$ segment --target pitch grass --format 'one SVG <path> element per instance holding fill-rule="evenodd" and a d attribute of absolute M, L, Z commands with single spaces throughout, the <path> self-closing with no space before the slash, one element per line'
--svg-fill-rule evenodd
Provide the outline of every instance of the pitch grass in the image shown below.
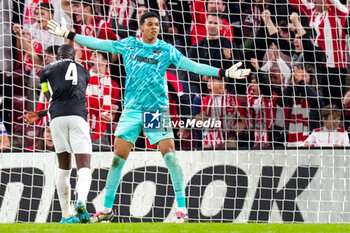
<path fill-rule="evenodd" d="M 182 233 L 227 233 L 225 232 L 236 233 L 244 232 L 253 233 L 273 233 L 277 232 L 286 233 L 295 233 L 299 232 L 304 233 L 330 233 L 350 232 L 350 224 L 270 224 L 257 224 L 253 223 L 245 224 L 223 223 L 195 223 L 183 224 L 161 223 L 120 223 L 78 224 L 39 223 L 16 223 L 12 224 L 0 224 L 0 233 L 7 233 L 66 233 L 144 233 L 167 233 L 171 232 Z"/>

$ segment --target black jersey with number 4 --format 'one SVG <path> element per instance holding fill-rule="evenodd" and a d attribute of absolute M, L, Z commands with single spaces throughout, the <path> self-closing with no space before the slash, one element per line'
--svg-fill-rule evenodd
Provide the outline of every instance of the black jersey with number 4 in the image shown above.
<path fill-rule="evenodd" d="M 75 115 L 83 117 L 87 122 L 86 97 L 86 90 L 90 77 L 89 71 L 79 63 L 69 59 L 62 59 L 45 66 L 43 70 L 40 73 L 40 83 L 47 82 L 51 98 L 50 100 L 49 113 L 51 120 L 57 117 Z"/>

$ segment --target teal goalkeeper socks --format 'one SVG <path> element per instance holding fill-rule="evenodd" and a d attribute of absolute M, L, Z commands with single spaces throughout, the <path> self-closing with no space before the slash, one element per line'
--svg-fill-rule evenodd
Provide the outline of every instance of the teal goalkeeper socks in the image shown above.
<path fill-rule="evenodd" d="M 116 155 L 114 155 L 113 162 L 108 174 L 106 187 L 106 191 L 104 203 L 104 207 L 108 208 L 112 208 L 115 200 L 116 192 L 120 183 L 122 171 L 122 169 L 126 161 L 126 160 L 123 159 Z"/>
<path fill-rule="evenodd" d="M 178 205 L 178 207 L 186 207 L 186 199 L 185 194 L 184 179 L 182 169 L 178 162 L 177 157 L 176 159 L 176 154 L 172 152 L 170 152 L 165 154 L 163 158 L 167 167 L 168 167 L 171 177 L 172 182 L 174 189 L 175 194 Z"/>

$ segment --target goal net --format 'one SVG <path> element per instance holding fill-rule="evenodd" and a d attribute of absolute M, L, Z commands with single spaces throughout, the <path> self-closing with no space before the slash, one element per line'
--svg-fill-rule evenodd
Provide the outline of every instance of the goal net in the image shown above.
<path fill-rule="evenodd" d="M 93 146 L 92 165 L 92 183 L 87 205 L 88 212 L 92 214 L 102 209 L 107 175 L 113 156 L 114 134 L 124 107 L 127 78 L 122 56 L 94 50 L 49 34 L 47 24 L 52 18 L 60 23 L 64 17 L 69 29 L 79 34 L 106 40 L 121 40 L 129 36 L 138 37 L 141 46 L 143 42 L 140 18 L 145 12 L 155 12 L 160 17 L 159 38 L 170 44 L 191 60 L 218 68 L 227 69 L 241 61 L 242 67 L 253 71 L 242 80 L 220 77 L 210 77 L 182 70 L 171 63 L 165 75 L 170 117 L 169 125 L 173 128 L 177 156 L 184 172 L 189 219 L 193 222 L 306 222 L 314 223 L 350 222 L 348 138 L 350 111 L 348 65 L 349 3 L 343 0 L 281 0 L 232 0 L 73 0 L 1 0 L 0 65 L 1 74 L 0 103 L 1 108 L 0 121 L 0 222 L 59 222 L 61 214 L 55 183 L 57 161 L 51 136 L 49 119 L 45 117 L 28 126 L 20 117 L 27 111 L 38 111 L 48 108 L 49 104 L 41 91 L 39 76 L 43 67 L 55 61 L 58 47 L 69 42 L 76 50 L 75 59 L 89 70 L 91 76 L 86 93 L 88 118 Z M 123 176 L 114 205 L 117 222 L 171 222 L 175 220 L 176 202 L 170 176 L 157 146 L 150 143 L 145 130 L 142 129 L 123 171 Z M 161 117 L 155 119 L 154 112 L 144 112 L 144 128 L 155 128 L 163 122 Z M 156 69 L 158 57 L 166 55 L 157 46 L 151 47 L 152 55 L 137 61 L 153 63 Z M 77 172 L 74 165 L 71 176 L 72 204 L 75 198 Z M 149 93 L 158 87 L 151 83 Z"/>

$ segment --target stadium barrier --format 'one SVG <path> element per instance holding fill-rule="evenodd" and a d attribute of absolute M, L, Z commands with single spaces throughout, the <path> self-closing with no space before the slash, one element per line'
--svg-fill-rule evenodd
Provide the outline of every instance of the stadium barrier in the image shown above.
<path fill-rule="evenodd" d="M 185 175 L 186 192 L 189 211 L 189 217 L 192 222 L 292 222 L 323 223 L 350 223 L 350 196 L 349 181 L 350 163 L 348 150 L 328 150 L 222 151 L 183 151 L 177 153 Z M 0 222 L 58 222 L 61 218 L 59 203 L 55 189 L 55 174 L 57 165 L 55 153 L 5 153 L 0 155 Z M 114 207 L 118 213 L 116 221 L 125 222 L 174 221 L 176 205 L 170 177 L 160 154 L 156 152 L 133 152 L 124 168 L 122 182 L 118 190 Z M 105 183 L 113 153 L 101 153 L 93 154 L 92 163 L 93 180 L 88 199 L 87 210 L 92 214 L 101 209 L 103 204 Z M 73 168 L 71 181 L 72 187 L 72 198 L 75 199 L 76 170 Z"/>

